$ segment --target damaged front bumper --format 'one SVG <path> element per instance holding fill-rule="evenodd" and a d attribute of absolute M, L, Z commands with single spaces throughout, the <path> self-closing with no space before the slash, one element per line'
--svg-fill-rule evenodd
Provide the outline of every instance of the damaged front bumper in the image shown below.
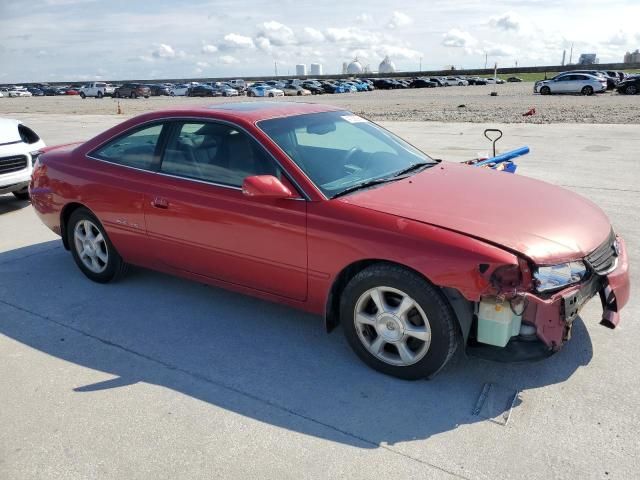
<path fill-rule="evenodd" d="M 628 268 L 628 258 L 624 241 L 618 237 L 619 250 L 616 268 L 606 275 L 601 276 L 594 273 L 585 281 L 580 284 L 565 289 L 543 298 L 533 293 L 525 294 L 527 305 L 523 315 L 523 322 L 535 326 L 538 338 L 551 350 L 558 351 L 570 337 L 572 324 L 582 308 L 590 299 L 599 294 L 603 310 L 601 324 L 610 328 L 615 328 L 620 320 L 620 311 L 629 300 L 630 292 L 630 284 Z"/>

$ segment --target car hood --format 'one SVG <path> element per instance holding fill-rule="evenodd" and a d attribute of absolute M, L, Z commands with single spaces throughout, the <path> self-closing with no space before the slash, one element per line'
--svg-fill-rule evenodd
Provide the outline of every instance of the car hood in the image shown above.
<path fill-rule="evenodd" d="M 342 197 L 338 201 L 445 228 L 477 238 L 518 253 L 539 264 L 552 264 L 580 258 L 591 252 L 606 240 L 611 230 L 610 222 L 602 210 L 590 201 L 570 191 L 528 177 L 447 162 L 443 162 L 420 173 L 404 179 Z"/>
<path fill-rule="evenodd" d="M 16 142 L 20 142 L 21 140 L 20 134 L 18 128 L 21 122 L 13 119 L 4 118 L 0 118 L 0 144 L 4 144 Z"/>

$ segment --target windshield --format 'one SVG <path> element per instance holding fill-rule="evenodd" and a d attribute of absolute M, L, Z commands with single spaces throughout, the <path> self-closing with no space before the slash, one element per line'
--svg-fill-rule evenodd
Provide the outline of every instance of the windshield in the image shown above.
<path fill-rule="evenodd" d="M 258 126 L 295 162 L 327 197 L 331 198 L 358 185 L 382 179 L 389 178 L 417 164 L 434 164 L 437 163 L 423 153 L 384 129 L 348 111 L 309 114 L 259 121 Z"/>

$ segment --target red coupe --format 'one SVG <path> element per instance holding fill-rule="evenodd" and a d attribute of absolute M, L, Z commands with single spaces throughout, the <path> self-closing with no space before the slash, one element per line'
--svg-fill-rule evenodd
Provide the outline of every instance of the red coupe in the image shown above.
<path fill-rule="evenodd" d="M 131 263 L 294 306 L 324 316 L 328 331 L 340 323 L 355 353 L 374 369 L 409 380 L 433 375 L 445 365 L 459 345 L 480 356 L 506 360 L 534 359 L 556 352 L 569 339 L 572 325 L 584 303 L 599 293 L 603 308 L 602 324 L 612 328 L 619 323 L 619 312 L 629 299 L 628 261 L 623 240 L 615 234 L 607 217 L 596 205 L 574 193 L 530 178 L 434 160 L 376 124 L 339 108 L 303 103 L 248 102 L 152 112 L 129 120 L 84 143 L 48 148 L 36 164 L 30 187 L 32 202 L 43 222 L 60 236 L 84 275 L 97 282 L 115 281 Z"/>

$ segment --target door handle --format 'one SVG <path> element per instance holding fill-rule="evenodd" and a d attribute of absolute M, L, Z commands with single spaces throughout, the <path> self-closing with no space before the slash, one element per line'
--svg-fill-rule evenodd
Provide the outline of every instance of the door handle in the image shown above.
<path fill-rule="evenodd" d="M 163 209 L 168 209 L 169 205 L 169 203 L 167 199 L 160 197 L 155 197 L 153 201 L 151 203 L 153 207 Z"/>

